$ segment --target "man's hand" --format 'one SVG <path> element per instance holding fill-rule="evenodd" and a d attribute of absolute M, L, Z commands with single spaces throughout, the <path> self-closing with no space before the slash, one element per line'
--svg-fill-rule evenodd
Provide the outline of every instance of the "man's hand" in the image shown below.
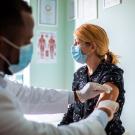
<path fill-rule="evenodd" d="M 92 121 L 92 118 L 94 122 L 94 120 L 98 120 L 104 128 L 105 128 L 108 122 L 108 121 L 112 120 L 113 117 L 115 112 L 117 112 L 118 108 L 119 108 L 119 104 L 117 102 L 110 100 L 104 100 L 100 102 L 96 108 L 89 117 Z"/>
<path fill-rule="evenodd" d="M 104 92 L 109 93 L 112 89 L 109 85 L 103 84 L 105 85 L 102 85 L 98 83 L 93 82 L 89 82 L 83 87 L 84 88 L 78 91 L 76 91 L 76 93 L 78 97 L 81 102 L 85 102 L 85 101 L 94 97 L 98 95 L 99 95 L 99 94 Z"/>
<path fill-rule="evenodd" d="M 99 103 L 97 107 L 97 109 L 104 110 L 102 111 L 106 112 L 109 118 L 109 121 L 112 120 L 112 119 L 114 115 L 114 113 L 118 111 L 119 105 L 117 102 L 110 100 L 106 100 L 99 102 Z"/>

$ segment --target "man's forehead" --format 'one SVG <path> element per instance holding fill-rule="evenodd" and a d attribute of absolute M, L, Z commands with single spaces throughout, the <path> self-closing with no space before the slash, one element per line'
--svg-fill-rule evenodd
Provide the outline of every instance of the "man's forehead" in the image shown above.
<path fill-rule="evenodd" d="M 33 27 L 34 25 L 34 20 L 31 13 L 24 11 L 21 12 L 23 23 L 24 21 L 24 25 L 28 26 L 28 25 Z"/>
<path fill-rule="evenodd" d="M 23 11 L 22 14 L 22 19 L 24 24 L 21 28 L 23 32 L 24 30 L 24 32 L 33 34 L 34 22 L 34 20 L 31 13 Z M 31 34 L 30 36 L 32 36 Z"/>

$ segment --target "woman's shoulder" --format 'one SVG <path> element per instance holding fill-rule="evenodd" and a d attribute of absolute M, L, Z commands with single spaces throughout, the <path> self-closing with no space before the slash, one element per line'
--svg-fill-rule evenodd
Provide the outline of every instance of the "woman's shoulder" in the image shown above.
<path fill-rule="evenodd" d="M 77 69 L 75 73 L 85 73 L 87 70 L 87 66 L 85 65 Z"/>
<path fill-rule="evenodd" d="M 123 75 L 123 71 L 119 66 L 112 64 L 108 63 L 104 63 L 102 67 L 102 69 L 100 73 L 101 73 L 100 76 L 101 74 L 100 78 L 101 76 L 101 81 L 103 84 L 107 82 L 113 82 L 119 89 L 123 89 L 124 85 L 123 84 L 124 80 Z"/>
<path fill-rule="evenodd" d="M 103 62 L 102 65 L 102 69 L 103 69 L 109 72 L 117 72 L 123 74 L 124 72 L 124 70 L 120 67 L 117 65 L 106 62 Z"/>

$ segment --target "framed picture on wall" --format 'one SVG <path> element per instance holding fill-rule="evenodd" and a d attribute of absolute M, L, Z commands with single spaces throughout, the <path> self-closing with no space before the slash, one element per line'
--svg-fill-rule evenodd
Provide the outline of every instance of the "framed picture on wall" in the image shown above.
<path fill-rule="evenodd" d="M 97 9 L 98 11 L 97 6 L 97 0 L 78 0 L 78 18 L 80 19 L 84 19 L 86 21 L 93 20 L 91 19 L 96 19 L 97 17 Z"/>
<path fill-rule="evenodd" d="M 77 19 L 77 0 L 68 0 L 68 5 L 66 6 L 68 6 L 67 10 L 69 11 L 67 11 L 68 15 L 68 20 L 70 21 L 76 19 Z"/>
<path fill-rule="evenodd" d="M 57 23 L 57 0 L 38 0 L 38 21 L 39 25 L 44 25 L 55 26 Z"/>
<path fill-rule="evenodd" d="M 122 3 L 122 0 L 104 0 L 103 2 L 103 6 L 104 8 L 108 8 L 118 5 Z"/>
<path fill-rule="evenodd" d="M 56 32 L 48 31 L 38 31 L 37 34 L 37 54 L 38 58 L 37 59 L 38 63 L 45 63 L 43 64 L 52 63 L 56 63 L 56 58 L 57 54 L 56 50 L 57 46 L 56 37 Z"/>

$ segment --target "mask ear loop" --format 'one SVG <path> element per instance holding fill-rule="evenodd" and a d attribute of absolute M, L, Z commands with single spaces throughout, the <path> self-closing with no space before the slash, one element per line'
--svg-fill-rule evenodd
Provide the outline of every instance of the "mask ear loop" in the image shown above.
<path fill-rule="evenodd" d="M 4 57 L 0 52 L 0 58 L 4 60 L 9 66 L 10 64 L 10 63 L 6 57 Z"/>
<path fill-rule="evenodd" d="M 2 36 L 1 39 L 5 42 L 12 46 L 13 47 L 17 49 L 21 49 L 20 48 L 10 41 L 6 38 Z"/>

